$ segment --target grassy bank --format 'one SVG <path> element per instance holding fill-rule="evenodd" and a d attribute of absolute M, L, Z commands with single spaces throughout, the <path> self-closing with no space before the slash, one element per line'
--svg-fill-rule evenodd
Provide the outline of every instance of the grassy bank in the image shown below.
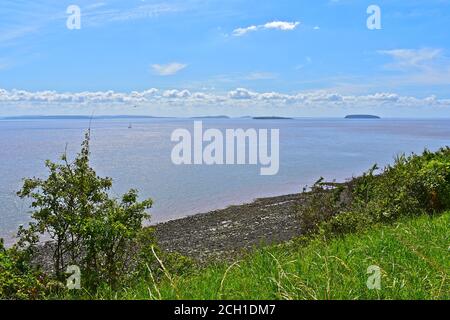
<path fill-rule="evenodd" d="M 274 215 L 285 215 L 275 223 L 262 219 L 246 220 L 253 211 L 249 210 L 232 224 L 252 225 L 252 232 L 227 228 L 232 222 L 222 215 L 218 221 L 224 229 L 219 229 L 220 237 L 214 238 L 205 236 L 195 239 L 189 235 L 209 227 L 199 223 L 195 229 L 186 228 L 187 234 L 178 251 L 160 247 L 154 228 L 143 228 L 143 221 L 149 217 L 152 200 L 139 201 L 137 190 L 132 189 L 120 198 L 111 197 L 112 179 L 99 177 L 90 166 L 89 131 L 80 152 L 72 163 L 63 155 L 60 163 L 45 162 L 50 174 L 47 179 L 26 178 L 18 196 L 32 199 L 32 222 L 18 231 L 19 241 L 14 247 L 7 249 L 0 243 L 0 299 L 279 299 L 449 299 L 450 289 L 449 229 L 450 221 L 450 148 L 446 147 L 435 152 L 425 151 L 420 155 L 399 155 L 392 165 L 380 169 L 375 165 L 364 174 L 343 184 L 329 183 L 320 178 L 309 191 L 300 194 L 302 201 L 290 204 L 289 208 L 278 206 L 272 208 Z M 247 240 L 255 230 L 261 240 L 266 235 L 278 235 L 280 245 L 264 246 L 262 242 L 252 242 L 257 248 L 246 246 L 245 254 L 234 243 Z M 210 240 L 217 241 L 223 248 L 225 240 L 231 242 L 218 264 L 210 255 Z M 281 237 L 280 228 L 286 230 L 293 228 L 301 233 Z M 52 241 L 44 247 L 38 240 L 43 234 L 51 236 Z M 381 279 L 381 288 L 369 290 L 367 284 L 379 285 L 374 279 Z M 182 227 L 172 233 L 173 240 L 179 241 Z M 192 247 L 209 259 L 202 259 L 192 253 Z M 273 204 L 260 202 L 256 205 L 265 210 Z"/>
<path fill-rule="evenodd" d="M 436 217 L 424 216 L 401 221 L 389 226 L 376 226 L 367 231 L 348 235 L 330 240 L 317 239 L 305 246 L 298 243 L 293 243 L 261 249 L 234 264 L 217 264 L 211 265 L 202 270 L 182 276 L 166 275 L 166 279 L 156 285 L 147 279 L 120 291 L 100 290 L 95 298 L 124 299 L 147 299 L 151 298 L 166 299 L 450 299 L 450 271 L 449 240 L 450 211 L 444 214 Z M 366 284 L 368 277 L 367 268 L 372 265 L 380 266 L 381 272 L 381 290 L 369 290 Z"/>

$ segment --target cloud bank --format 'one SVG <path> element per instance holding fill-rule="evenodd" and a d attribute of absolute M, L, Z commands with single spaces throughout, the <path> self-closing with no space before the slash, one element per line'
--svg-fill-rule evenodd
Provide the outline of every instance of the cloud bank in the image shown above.
<path fill-rule="evenodd" d="M 190 108 L 195 107 L 228 107 L 232 108 L 251 107 L 275 107 L 282 111 L 282 107 L 298 108 L 309 107 L 356 108 L 388 106 L 389 108 L 406 107 L 450 107 L 450 99 L 440 99 L 435 96 L 421 98 L 410 96 L 404 96 L 394 93 L 383 92 L 365 95 L 343 95 L 338 93 L 323 90 L 288 94 L 277 92 L 257 92 L 241 88 L 222 93 L 198 92 L 177 89 L 165 90 L 152 88 L 147 90 L 127 92 L 102 91 L 94 92 L 61 93 L 54 91 L 41 91 L 33 92 L 22 90 L 10 90 L 0 89 L 0 110 L 5 106 L 13 106 L 18 107 L 25 106 L 29 108 L 35 106 L 57 106 L 62 109 L 66 106 L 76 107 L 89 106 L 96 106 L 100 105 L 106 108 L 113 105 L 127 107 L 136 105 L 147 106 L 169 107 L 173 106 Z"/>

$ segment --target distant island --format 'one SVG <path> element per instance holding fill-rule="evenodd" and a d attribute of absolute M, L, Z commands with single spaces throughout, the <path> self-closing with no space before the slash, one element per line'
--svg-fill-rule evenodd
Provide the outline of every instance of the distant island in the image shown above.
<path fill-rule="evenodd" d="M 228 116 L 223 115 L 220 115 L 216 116 L 200 116 L 192 117 L 192 119 L 230 119 L 230 117 Z"/>
<path fill-rule="evenodd" d="M 143 119 L 164 118 L 171 118 L 169 117 L 157 117 L 153 116 L 133 115 L 103 115 L 99 116 L 79 115 L 31 115 L 29 116 L 14 116 L 4 117 L 0 118 L 2 120 L 78 120 L 101 119 L 105 120 L 112 119 Z"/>
<path fill-rule="evenodd" d="M 253 117 L 253 119 L 258 120 L 292 120 L 293 118 L 284 117 L 272 116 L 264 116 L 260 117 Z"/>
<path fill-rule="evenodd" d="M 382 119 L 378 116 L 374 115 L 366 115 L 363 114 L 359 115 L 348 115 L 344 118 L 347 119 Z"/>

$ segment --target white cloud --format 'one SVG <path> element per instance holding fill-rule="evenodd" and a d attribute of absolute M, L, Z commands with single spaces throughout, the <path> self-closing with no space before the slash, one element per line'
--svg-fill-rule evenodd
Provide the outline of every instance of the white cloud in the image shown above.
<path fill-rule="evenodd" d="M 225 93 L 209 93 L 175 89 L 162 91 L 155 88 L 142 91 L 133 91 L 128 93 L 109 91 L 67 93 L 61 93 L 53 91 L 43 91 L 33 92 L 22 90 L 10 90 L 0 89 L 0 101 L 1 105 L 10 107 L 14 106 L 19 107 L 25 106 L 29 108 L 37 106 L 64 108 L 81 108 L 85 106 L 101 106 L 106 110 L 113 105 L 126 108 L 133 105 L 167 107 L 173 106 L 184 107 L 238 107 L 274 107 L 281 108 L 285 107 L 294 108 L 312 107 L 347 108 L 376 108 L 381 106 L 390 108 L 407 107 L 450 107 L 450 100 L 432 96 L 421 98 L 410 96 L 404 96 L 394 93 L 386 92 L 364 95 L 347 95 L 323 90 L 288 94 L 276 92 L 264 92 L 260 93 L 243 88 L 238 88 Z"/>
<path fill-rule="evenodd" d="M 182 7 L 163 2 L 161 3 L 143 4 L 128 8 L 110 8 L 104 2 L 102 5 L 94 6 L 90 6 L 84 13 L 85 21 L 88 26 L 101 25 L 111 22 L 119 22 L 151 18 L 157 17 L 163 14 L 178 12 L 183 10 Z M 100 11 L 96 9 L 101 8 Z"/>
<path fill-rule="evenodd" d="M 130 93 L 119 93 L 112 91 L 86 92 L 70 93 L 60 93 L 53 91 L 45 91 L 31 92 L 23 90 L 9 90 L 0 89 L 0 102 L 20 102 L 43 103 L 132 103 L 146 101 L 157 92 L 157 89 L 152 89 L 141 92 L 134 91 Z"/>
<path fill-rule="evenodd" d="M 237 89 L 228 93 L 229 98 L 234 99 L 251 99 L 257 96 L 257 94 L 248 90 L 244 88 L 237 88 Z"/>
<path fill-rule="evenodd" d="M 41 37 L 59 29 L 62 21 L 67 19 L 65 8 L 60 5 L 44 5 L 38 1 L 1 1 L 1 7 L 2 23 L 0 35 L 0 47 L 11 46 L 22 46 L 29 47 L 28 43 L 22 42 L 28 37 Z M 161 0 L 160 3 L 153 2 L 150 4 L 142 3 L 133 5 L 130 0 L 127 5 L 111 3 L 111 1 L 105 2 L 91 3 L 94 2 L 85 0 L 76 2 L 81 7 L 82 17 L 82 28 L 97 27 L 113 23 L 121 23 L 134 20 L 152 19 L 161 16 L 184 11 L 194 4 L 177 3 L 171 4 L 166 1 Z M 9 17 L 5 20 L 3 17 Z"/>
<path fill-rule="evenodd" d="M 258 95 L 258 99 L 261 100 L 288 100 L 293 98 L 291 96 L 275 92 L 268 92 L 266 93 L 262 93 Z"/>
<path fill-rule="evenodd" d="M 272 22 L 266 23 L 264 26 L 264 28 L 269 29 L 277 29 L 281 30 L 286 31 L 294 30 L 300 23 L 301 22 L 288 22 L 278 21 L 274 21 Z"/>
<path fill-rule="evenodd" d="M 247 27 L 241 28 L 237 28 L 231 33 L 235 36 L 242 36 L 250 32 L 267 29 L 273 29 L 285 31 L 290 31 L 295 29 L 300 23 L 301 22 L 293 22 L 277 21 L 273 21 L 260 25 L 254 25 Z"/>
<path fill-rule="evenodd" d="M 158 64 L 154 64 L 151 66 L 155 73 L 162 76 L 166 76 L 173 75 L 177 73 L 183 69 L 187 67 L 187 65 L 181 63 L 175 62 L 163 65 Z"/>
<path fill-rule="evenodd" d="M 187 98 L 191 97 L 192 94 L 187 90 L 179 90 L 173 89 L 175 90 L 168 90 L 164 91 L 163 96 L 165 98 Z"/>
<path fill-rule="evenodd" d="M 394 59 L 394 63 L 386 65 L 387 67 L 394 68 L 406 69 L 413 68 L 421 68 L 434 61 L 442 55 L 442 49 L 422 48 L 424 49 L 405 49 L 383 50 L 379 51 L 380 54 L 388 55 Z"/>
<path fill-rule="evenodd" d="M 251 27 L 242 28 L 238 28 L 233 31 L 233 35 L 236 36 L 242 36 L 249 32 L 253 31 L 257 31 L 258 29 L 258 27 L 256 26 L 249 26 Z"/>
<path fill-rule="evenodd" d="M 445 86 L 450 84 L 450 58 L 444 54 L 444 50 L 437 48 L 424 48 L 420 49 L 399 49 L 378 51 L 379 54 L 388 55 L 393 61 L 383 66 L 387 69 L 400 72 L 397 74 L 392 74 L 382 79 L 377 79 L 377 82 L 386 84 L 392 87 L 400 85 L 405 86 Z"/>

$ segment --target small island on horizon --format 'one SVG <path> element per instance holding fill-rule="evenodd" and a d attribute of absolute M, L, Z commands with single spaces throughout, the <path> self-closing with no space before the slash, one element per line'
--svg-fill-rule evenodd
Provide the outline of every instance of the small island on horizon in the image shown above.
<path fill-rule="evenodd" d="M 258 117 L 253 117 L 254 120 L 292 120 L 293 118 L 286 117 L 272 116 L 260 116 Z"/>
<path fill-rule="evenodd" d="M 195 116 L 190 118 L 193 119 L 230 119 L 230 117 L 225 115 L 216 115 L 218 116 L 212 115 L 214 116 Z"/>
<path fill-rule="evenodd" d="M 354 114 L 356 115 L 348 115 L 344 118 L 347 119 L 381 119 L 381 117 L 374 115 L 358 114 Z"/>

